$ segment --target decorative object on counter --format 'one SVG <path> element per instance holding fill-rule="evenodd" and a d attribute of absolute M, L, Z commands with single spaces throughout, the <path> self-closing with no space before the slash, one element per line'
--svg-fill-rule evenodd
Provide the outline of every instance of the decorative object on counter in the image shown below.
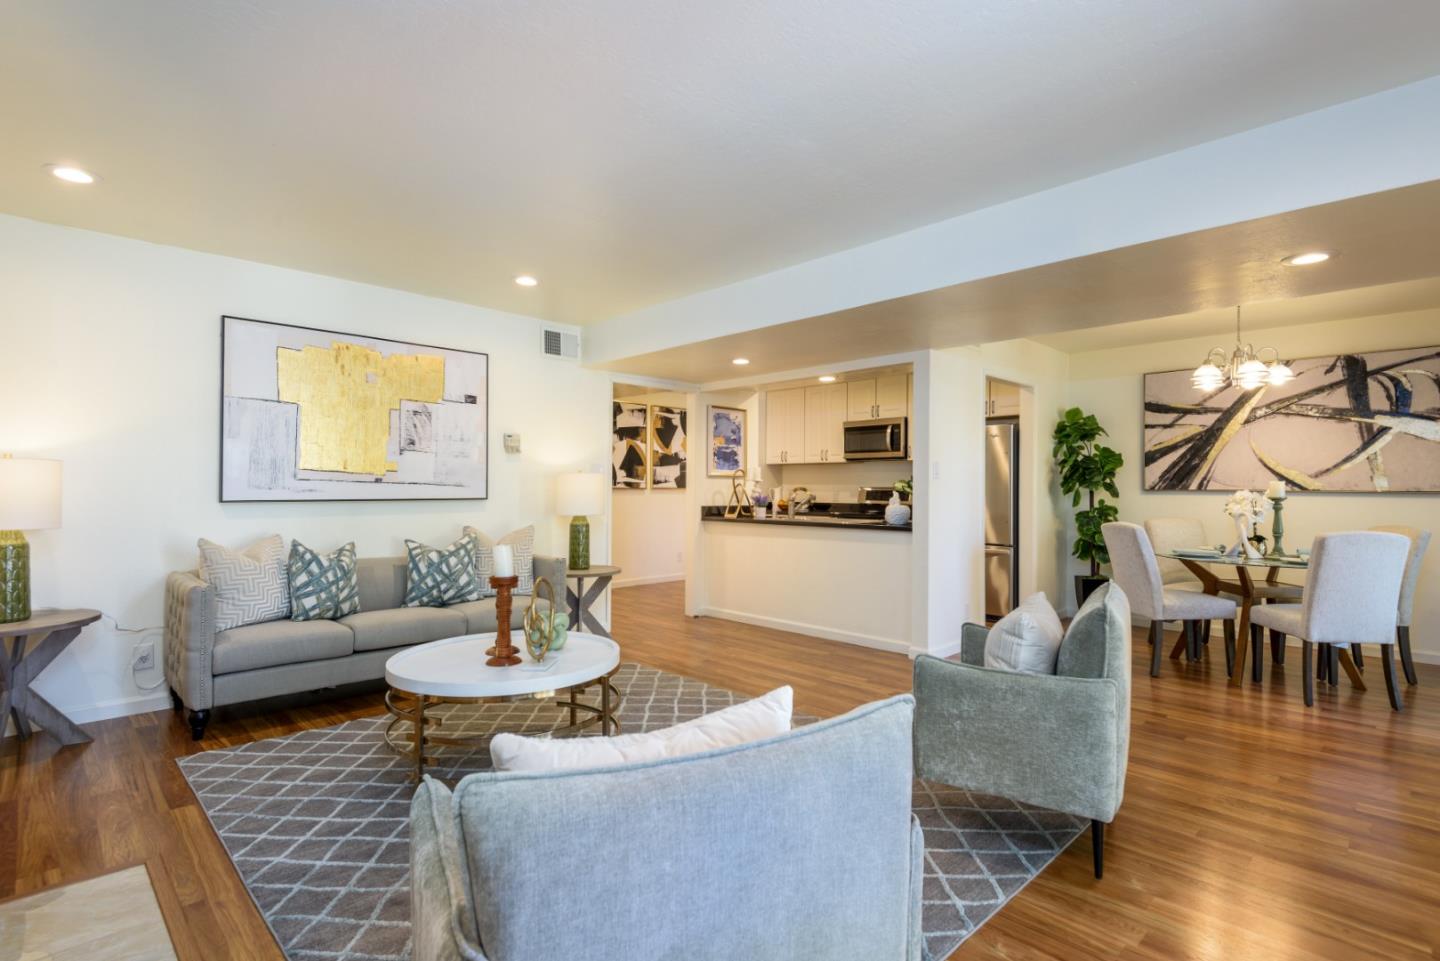
<path fill-rule="evenodd" d="M 746 460 L 747 428 L 745 409 L 711 405 L 708 410 L 709 439 L 707 461 L 707 476 L 725 476 L 743 468 Z"/>
<path fill-rule="evenodd" d="M 23 531 L 53 529 L 61 527 L 61 461 L 47 459 L 19 458 L 0 454 L 0 623 L 18 622 L 31 617 L 30 551 Z M 5 722 L 0 716 L 0 727 Z"/>
<path fill-rule="evenodd" d="M 893 490 L 900 495 L 901 499 L 905 501 L 910 501 L 913 496 L 913 477 L 896 481 L 893 486 Z"/>
<path fill-rule="evenodd" d="M 886 523 L 891 526 L 902 526 L 909 523 L 911 519 L 911 508 L 902 502 L 900 490 L 896 490 L 892 495 L 891 499 L 884 511 L 884 518 Z"/>
<path fill-rule="evenodd" d="M 610 584 L 614 577 L 623 571 L 620 567 L 612 565 L 595 565 L 588 569 L 567 571 L 567 578 L 576 581 L 574 589 L 567 585 L 567 597 L 570 611 L 569 626 L 578 631 L 582 630 L 606 638 L 611 636 L 593 613 L 593 608 Z M 590 587 L 586 587 L 586 580 L 592 580 Z"/>
<path fill-rule="evenodd" d="M 485 651 L 488 656 L 486 666 L 499 667 L 510 666 L 521 663 L 518 650 L 510 641 L 512 605 L 512 591 L 518 583 L 518 576 L 503 576 L 498 573 L 501 568 L 502 553 L 504 549 L 506 562 L 513 567 L 508 546 L 501 545 L 496 547 L 495 556 L 496 575 L 490 578 L 490 585 L 496 592 L 496 613 L 497 623 L 495 644 Z"/>
<path fill-rule="evenodd" d="M 559 611 L 553 588 L 548 580 L 540 579 L 522 618 L 522 624 L 526 642 L 526 648 L 532 659 L 538 663 L 543 662 L 548 654 L 562 650 L 567 639 L 568 615 Z M 538 608 L 542 594 L 548 594 L 549 612 L 543 612 Z"/>
<path fill-rule="evenodd" d="M 756 519 L 764 519 L 767 517 L 770 500 L 769 496 L 763 492 L 758 492 L 752 495 L 753 515 Z"/>
<path fill-rule="evenodd" d="M 1227 552 L 1227 556 L 1238 556 L 1243 552 L 1246 557 L 1256 559 L 1264 556 L 1263 552 L 1257 549 L 1253 541 L 1257 525 L 1264 521 L 1266 514 L 1266 501 L 1263 494 L 1246 490 L 1240 490 L 1231 495 L 1224 507 L 1225 513 L 1231 517 L 1235 525 L 1237 541 Z"/>
<path fill-rule="evenodd" d="M 604 477 L 600 474 L 575 472 L 558 475 L 556 483 L 557 513 L 571 517 L 569 532 L 569 567 L 573 569 L 587 569 L 590 564 L 590 530 L 588 516 L 604 514 Z"/>
<path fill-rule="evenodd" d="M 791 489 L 788 499 L 788 511 L 791 515 L 808 512 L 816 499 L 815 495 L 802 485 Z"/>
<path fill-rule="evenodd" d="M 488 400 L 489 356 L 483 353 L 226 316 L 222 318 L 221 498 L 222 502 L 482 499 L 488 496 Z"/>
<path fill-rule="evenodd" d="M 3 680 L 3 703 L 0 707 L 0 730 L 13 718 L 17 736 L 21 739 L 30 738 L 32 721 L 64 745 L 89 742 L 92 738 L 68 717 L 37 692 L 31 690 L 30 685 L 80 633 L 83 627 L 101 618 L 99 610 L 47 610 L 23 619 L 0 624 L 0 676 Z M 42 638 L 38 644 L 30 645 L 26 642 L 33 636 Z"/>
<path fill-rule="evenodd" d="M 688 413 L 684 408 L 653 406 L 650 409 L 651 487 L 655 489 L 684 489 L 686 485 L 687 445 L 687 425 Z"/>
<path fill-rule="evenodd" d="M 1270 501 L 1273 507 L 1272 540 L 1268 556 L 1281 557 L 1285 555 L 1282 538 L 1284 531 L 1282 514 L 1284 501 L 1288 495 L 1284 481 L 1276 480 L 1269 484 L 1266 491 L 1266 496 Z"/>
<path fill-rule="evenodd" d="M 1100 573 L 1101 565 L 1110 563 L 1102 532 L 1102 526 L 1118 519 L 1118 507 L 1102 498 L 1097 501 L 1096 494 L 1102 491 L 1117 499 L 1119 494 L 1115 476 L 1124 463 L 1121 453 L 1097 443 L 1099 438 L 1108 435 L 1094 415 L 1087 415 L 1079 407 L 1068 409 L 1054 429 L 1052 455 L 1058 469 L 1061 492 L 1072 496 L 1072 507 L 1078 507 L 1084 495 L 1088 507 L 1075 513 L 1077 536 L 1072 548 L 1073 556 L 1090 564 L 1089 575 L 1076 575 L 1075 582 L 1077 603 L 1081 603 L 1106 580 Z"/>
<path fill-rule="evenodd" d="M 647 405 L 615 401 L 613 405 L 612 450 L 612 487 L 619 489 L 645 489 L 648 485 Z"/>
<path fill-rule="evenodd" d="M 730 518 L 753 516 L 752 499 L 745 486 L 745 475 L 743 469 L 736 469 L 732 475 L 731 491 L 725 510 L 725 516 Z"/>
<path fill-rule="evenodd" d="M 1283 478 L 1291 489 L 1378 493 L 1440 492 L 1440 441 L 1432 417 L 1440 390 L 1440 346 L 1335 355 L 1290 361 L 1296 378 L 1284 384 L 1221 385 L 1199 396 L 1190 384 L 1190 371 L 1151 372 L 1144 377 L 1143 484 L 1150 491 L 1262 489 L 1273 478 Z"/>

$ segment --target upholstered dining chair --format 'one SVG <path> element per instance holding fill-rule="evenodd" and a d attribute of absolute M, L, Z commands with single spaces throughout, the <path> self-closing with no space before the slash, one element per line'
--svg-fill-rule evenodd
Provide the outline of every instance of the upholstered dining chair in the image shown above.
<path fill-rule="evenodd" d="M 1344 666 L 1353 684 L 1363 690 L 1364 684 L 1350 657 L 1350 645 L 1369 643 L 1380 644 L 1380 658 L 1392 709 L 1402 710 L 1394 677 L 1393 653 L 1402 584 L 1411 544 L 1405 536 L 1391 532 L 1359 531 L 1319 535 L 1311 548 L 1309 575 L 1301 603 L 1272 604 L 1251 608 L 1252 632 L 1265 628 L 1301 639 L 1303 650 L 1303 687 L 1306 706 L 1314 705 L 1314 645 L 1320 645 L 1320 657 Z"/>
<path fill-rule="evenodd" d="M 1110 558 L 1114 579 L 1130 599 L 1132 611 L 1150 620 L 1151 676 L 1159 676 L 1163 647 L 1163 622 L 1173 620 L 1182 621 L 1187 632 L 1198 631 L 1200 622 L 1219 620 L 1223 621 L 1227 667 L 1233 664 L 1237 605 L 1233 600 L 1196 591 L 1166 586 L 1153 547 L 1145 529 L 1139 525 L 1126 522 L 1112 522 L 1102 526 L 1102 532 Z"/>
<path fill-rule="evenodd" d="M 1402 582 L 1397 612 L 1396 641 L 1404 675 L 1408 685 L 1418 684 L 1410 645 L 1410 630 L 1413 620 L 1414 602 L 1424 557 L 1431 539 L 1431 532 L 1403 525 L 1381 525 L 1370 527 L 1371 531 L 1399 534 L 1409 540 L 1410 546 Z"/>

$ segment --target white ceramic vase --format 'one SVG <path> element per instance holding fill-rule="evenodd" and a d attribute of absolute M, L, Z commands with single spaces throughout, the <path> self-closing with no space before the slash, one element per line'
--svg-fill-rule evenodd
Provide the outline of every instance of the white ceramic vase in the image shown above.
<path fill-rule="evenodd" d="M 911 508 L 901 502 L 899 493 L 895 492 L 892 496 L 884 512 L 884 519 L 888 526 L 903 526 L 911 521 Z"/>
<path fill-rule="evenodd" d="M 1258 558 L 1262 556 L 1253 544 L 1250 539 L 1253 533 L 1253 525 L 1250 517 L 1243 515 L 1237 515 L 1233 517 L 1238 539 L 1236 553 L 1242 553 L 1248 558 Z"/>

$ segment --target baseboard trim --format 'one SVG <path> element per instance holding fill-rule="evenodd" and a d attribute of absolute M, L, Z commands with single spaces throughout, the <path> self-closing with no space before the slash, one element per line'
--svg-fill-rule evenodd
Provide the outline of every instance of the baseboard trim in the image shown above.
<path fill-rule="evenodd" d="M 933 649 L 912 649 L 909 654 L 912 660 L 922 655 L 928 655 L 943 659 L 947 659 L 959 653 L 962 649 L 962 641 L 957 639 Z"/>
<path fill-rule="evenodd" d="M 680 581 L 685 579 L 684 573 L 640 577 L 620 578 L 615 579 L 611 585 L 612 589 L 623 589 L 629 587 L 642 586 Z"/>
<path fill-rule="evenodd" d="M 913 656 L 911 647 L 907 642 L 852 632 L 848 632 L 817 625 L 720 608 L 704 607 L 697 611 L 697 616 L 708 616 L 757 626 L 764 627 L 896 653 L 902 653 Z"/>

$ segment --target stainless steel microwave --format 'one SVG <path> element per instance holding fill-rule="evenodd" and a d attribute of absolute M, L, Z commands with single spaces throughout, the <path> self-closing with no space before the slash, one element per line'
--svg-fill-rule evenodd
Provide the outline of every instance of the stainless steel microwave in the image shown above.
<path fill-rule="evenodd" d="M 844 423 L 844 456 L 846 460 L 879 459 L 904 459 L 907 453 L 907 417 L 896 417 L 856 421 L 849 421 Z"/>

